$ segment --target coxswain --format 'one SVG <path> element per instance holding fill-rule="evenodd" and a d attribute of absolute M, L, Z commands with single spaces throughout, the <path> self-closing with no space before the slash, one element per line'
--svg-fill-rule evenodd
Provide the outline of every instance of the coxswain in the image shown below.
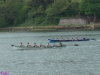
<path fill-rule="evenodd" d="M 59 45 L 62 46 L 63 45 L 60 41 Z"/>

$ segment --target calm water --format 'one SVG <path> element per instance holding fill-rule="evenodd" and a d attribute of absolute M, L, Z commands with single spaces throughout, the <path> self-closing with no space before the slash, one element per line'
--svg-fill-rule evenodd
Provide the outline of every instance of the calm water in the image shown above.
<path fill-rule="evenodd" d="M 0 72 L 2 71 L 6 72 L 5 71 L 9 72 L 9 75 L 100 75 L 100 31 L 75 31 L 71 32 L 70 31 L 66 32 L 0 32 Z M 63 43 L 69 46 L 61 48 L 53 49 L 35 50 L 14 50 L 11 46 L 12 44 L 16 45 L 20 45 L 20 42 L 23 42 L 24 45 L 27 45 L 28 42 L 33 45 L 35 41 L 38 45 L 41 43 L 45 45 L 49 42 L 47 39 L 52 38 L 57 38 L 61 39 L 62 38 L 66 39 L 67 38 L 71 39 L 73 36 L 74 40 L 76 37 L 81 38 L 85 37 L 88 38 L 95 38 L 98 40 L 94 41 L 83 42 L 79 42 Z M 76 47 L 75 46 L 71 46 L 69 45 L 77 44 L 81 45 Z M 53 44 L 51 43 L 50 43 L 51 45 Z"/>

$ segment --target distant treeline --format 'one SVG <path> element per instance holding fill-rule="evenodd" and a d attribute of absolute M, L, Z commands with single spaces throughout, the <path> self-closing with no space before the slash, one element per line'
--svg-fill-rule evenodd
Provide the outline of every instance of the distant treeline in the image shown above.
<path fill-rule="evenodd" d="M 24 27 L 24 25 L 28 26 L 37 25 L 57 25 L 60 19 L 63 18 L 67 18 L 79 16 L 94 16 L 94 22 L 95 22 L 97 17 L 98 19 L 100 15 L 100 0 L 0 0 L 0 27 L 10 27 L 23 25 Z"/>

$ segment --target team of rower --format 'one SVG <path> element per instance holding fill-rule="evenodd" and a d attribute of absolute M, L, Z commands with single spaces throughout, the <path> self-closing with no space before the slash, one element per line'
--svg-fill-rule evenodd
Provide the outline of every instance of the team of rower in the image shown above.
<path fill-rule="evenodd" d="M 40 42 L 40 46 L 38 46 L 35 42 L 33 46 L 28 43 L 27 42 L 27 47 L 41 47 L 46 48 L 46 46 L 41 43 Z M 59 45 L 58 45 L 54 43 L 53 46 L 52 46 L 48 43 L 47 47 L 53 47 L 62 46 L 63 45 L 60 41 Z M 25 47 L 22 43 L 22 41 L 20 45 L 21 47 Z"/>

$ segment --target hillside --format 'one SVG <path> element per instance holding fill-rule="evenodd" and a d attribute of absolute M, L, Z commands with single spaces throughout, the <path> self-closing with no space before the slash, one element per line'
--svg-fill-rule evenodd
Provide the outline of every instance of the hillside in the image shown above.
<path fill-rule="evenodd" d="M 96 0 L 87 0 L 89 1 L 85 0 L 0 0 L 0 27 L 18 27 L 25 26 L 23 27 L 36 26 L 46 26 L 46 25 L 50 26 L 54 26 L 58 25 L 59 22 L 61 18 L 68 18 L 80 16 L 94 16 L 94 22 L 99 18 L 100 12 L 99 14 L 100 10 L 100 1 Z"/>

